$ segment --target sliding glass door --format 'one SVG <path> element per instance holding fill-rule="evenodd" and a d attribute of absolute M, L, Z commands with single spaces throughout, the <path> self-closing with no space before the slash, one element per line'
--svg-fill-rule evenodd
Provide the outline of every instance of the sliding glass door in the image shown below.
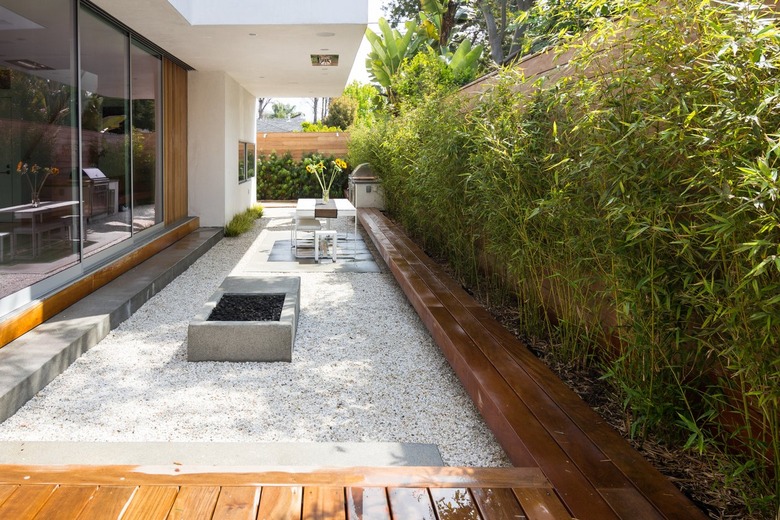
<path fill-rule="evenodd" d="M 135 243 L 162 226 L 162 61 L 160 53 L 141 43 L 131 32 L 78 0 L 0 0 L 0 316 L 68 280 L 82 275 L 94 266 L 133 247 Z"/>

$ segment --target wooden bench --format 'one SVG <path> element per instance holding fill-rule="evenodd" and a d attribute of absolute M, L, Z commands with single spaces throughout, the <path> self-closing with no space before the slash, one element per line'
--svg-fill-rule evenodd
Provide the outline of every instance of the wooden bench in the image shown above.
<path fill-rule="evenodd" d="M 577 519 L 600 519 L 619 518 L 635 520 L 657 518 L 680 519 L 704 519 L 705 515 L 696 507 L 665 477 L 656 470 L 597 414 L 480 305 L 379 210 L 360 208 L 360 222 L 457 375 L 478 409 L 515 466 L 539 466 L 568 508 Z"/>

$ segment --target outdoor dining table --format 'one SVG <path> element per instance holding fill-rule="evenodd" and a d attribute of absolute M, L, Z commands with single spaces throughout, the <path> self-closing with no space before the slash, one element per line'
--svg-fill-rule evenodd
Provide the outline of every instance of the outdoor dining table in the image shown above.
<path fill-rule="evenodd" d="M 39 251 L 38 244 L 38 234 L 57 227 L 62 227 L 62 223 L 45 223 L 44 216 L 48 213 L 60 209 L 71 207 L 77 205 L 79 201 L 70 200 L 66 201 L 44 201 L 36 206 L 30 203 L 21 205 L 0 208 L 0 214 L 7 213 L 12 214 L 14 219 L 13 224 L 11 246 L 11 256 L 13 257 L 15 253 L 15 237 L 22 232 L 30 234 L 32 243 L 32 256 L 36 257 Z M 24 221 L 29 220 L 29 225 Z"/>
<path fill-rule="evenodd" d="M 357 257 L 357 210 L 348 199 L 331 199 L 326 203 L 322 199 L 304 198 L 298 200 L 295 211 L 297 218 L 322 218 L 326 219 L 335 218 L 343 218 L 354 217 L 353 252 L 353 258 Z"/>

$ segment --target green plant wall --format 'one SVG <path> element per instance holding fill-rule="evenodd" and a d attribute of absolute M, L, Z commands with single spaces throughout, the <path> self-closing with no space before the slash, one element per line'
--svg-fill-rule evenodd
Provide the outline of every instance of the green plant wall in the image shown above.
<path fill-rule="evenodd" d="M 458 275 L 497 297 L 513 294 L 526 334 L 547 337 L 561 359 L 581 364 L 600 364 L 606 377 L 623 396 L 632 433 L 638 437 L 648 433 L 689 449 L 730 453 L 732 464 L 728 471 L 754 511 L 774 514 L 778 509 L 780 446 L 780 219 L 778 171 L 780 164 L 780 41 L 775 14 L 760 4 L 721 4 L 685 1 L 674 5 L 637 2 L 623 19 L 596 25 L 588 38 L 560 49 L 578 48 L 571 75 L 553 84 L 524 85 L 522 74 L 506 70 L 492 90 L 467 100 L 452 96 L 406 105 L 397 116 L 351 132 L 350 162 L 370 162 L 383 179 L 389 212 L 433 254 L 447 259 Z"/>

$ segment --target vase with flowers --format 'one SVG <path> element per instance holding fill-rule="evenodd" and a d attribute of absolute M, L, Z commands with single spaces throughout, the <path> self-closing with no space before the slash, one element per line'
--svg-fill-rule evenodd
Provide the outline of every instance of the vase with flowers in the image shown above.
<path fill-rule="evenodd" d="M 307 165 L 306 169 L 309 173 L 314 174 L 322 190 L 322 199 L 325 204 L 329 201 L 329 193 L 333 182 L 336 176 L 344 170 L 348 166 L 344 160 L 338 158 L 330 162 L 330 165 L 326 167 L 325 162 L 321 161 Z"/>
<path fill-rule="evenodd" d="M 58 175 L 60 170 L 56 167 L 41 167 L 35 163 L 31 166 L 21 161 L 17 164 L 17 172 L 21 175 L 26 178 L 31 190 L 31 202 L 34 208 L 40 206 L 40 195 L 44 184 L 49 175 Z"/>

